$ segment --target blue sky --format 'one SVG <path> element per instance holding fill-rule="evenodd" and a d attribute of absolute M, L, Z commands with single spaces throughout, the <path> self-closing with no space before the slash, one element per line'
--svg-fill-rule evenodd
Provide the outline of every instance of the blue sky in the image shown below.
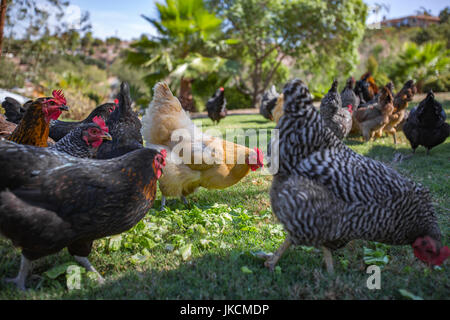
<path fill-rule="evenodd" d="M 156 17 L 155 1 L 151 0 L 130 0 L 126 1 L 120 0 L 70 0 L 71 4 L 77 6 L 82 10 L 88 10 L 90 13 L 94 36 L 104 39 L 110 36 L 117 36 L 123 39 L 130 40 L 134 38 L 138 38 L 142 33 L 154 34 L 155 32 L 151 25 L 140 16 L 142 14 L 149 16 Z M 412 14 L 422 6 L 431 10 L 432 14 L 436 15 L 444 8 L 450 5 L 449 0 L 410 0 L 406 1 L 402 0 L 364 0 L 369 6 L 378 3 L 382 3 L 387 4 L 390 8 L 390 12 L 381 12 L 379 19 L 385 14 L 389 19 Z M 368 23 L 375 22 L 376 17 L 372 15 L 368 18 Z"/>

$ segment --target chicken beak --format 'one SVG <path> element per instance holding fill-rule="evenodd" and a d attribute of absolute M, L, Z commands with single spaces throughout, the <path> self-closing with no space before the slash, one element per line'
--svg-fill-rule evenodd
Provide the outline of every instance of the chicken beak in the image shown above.
<path fill-rule="evenodd" d="M 69 107 L 66 105 L 62 105 L 58 108 L 62 111 L 69 111 Z"/>
<path fill-rule="evenodd" d="M 103 140 L 109 140 L 109 141 L 113 140 L 112 136 L 108 133 L 105 132 L 104 135 L 102 135 Z"/>

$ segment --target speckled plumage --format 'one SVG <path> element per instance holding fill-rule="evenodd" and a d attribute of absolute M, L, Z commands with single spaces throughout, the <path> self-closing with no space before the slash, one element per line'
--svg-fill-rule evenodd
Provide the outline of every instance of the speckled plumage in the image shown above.
<path fill-rule="evenodd" d="M 272 85 L 270 89 L 263 94 L 260 105 L 259 111 L 261 115 L 270 120 L 274 120 L 274 117 L 272 112 L 276 105 L 276 104 L 279 94 L 278 94 L 274 85 Z"/>
<path fill-rule="evenodd" d="M 342 107 L 342 101 L 337 89 L 338 83 L 336 79 L 332 85 L 332 86 L 328 92 L 324 97 L 321 102 L 320 109 L 320 113 L 325 125 L 341 140 L 345 138 L 351 130 L 352 126 L 352 116 L 350 112 L 346 109 Z"/>
<path fill-rule="evenodd" d="M 350 105 L 352 106 L 353 110 L 355 110 L 359 107 L 360 103 L 361 102 L 359 96 L 355 95 L 354 88 L 355 82 L 354 78 L 350 77 L 347 81 L 345 87 L 341 93 L 341 95 L 342 107 L 346 108 L 349 104 Z"/>
<path fill-rule="evenodd" d="M 418 236 L 429 235 L 439 241 L 441 237 L 428 189 L 401 175 L 396 171 L 381 162 L 357 154 L 340 141 L 322 122 L 320 114 L 312 105 L 312 100 L 307 87 L 301 80 L 296 79 L 286 85 L 283 92 L 285 101 L 284 114 L 276 128 L 280 130 L 279 143 L 279 171 L 274 177 L 270 193 L 273 211 L 287 230 L 292 241 L 297 244 L 323 245 L 331 249 L 339 247 L 354 239 L 362 239 L 397 244 L 411 244 Z"/>

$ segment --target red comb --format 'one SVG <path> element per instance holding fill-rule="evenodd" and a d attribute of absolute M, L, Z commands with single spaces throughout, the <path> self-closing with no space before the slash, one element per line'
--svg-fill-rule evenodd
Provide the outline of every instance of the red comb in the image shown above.
<path fill-rule="evenodd" d="M 114 103 L 117 105 L 119 102 L 120 101 L 116 98 L 115 100 L 114 98 Z"/>
<path fill-rule="evenodd" d="M 257 160 L 259 165 L 263 166 L 263 161 L 264 157 L 263 153 L 259 148 L 255 147 L 254 149 L 257 154 Z"/>
<path fill-rule="evenodd" d="M 167 151 L 164 149 L 163 149 L 159 152 L 164 156 L 162 157 L 166 158 L 167 154 Z"/>
<path fill-rule="evenodd" d="M 219 88 L 221 89 L 219 90 L 224 91 L 224 88 L 222 87 Z"/>
<path fill-rule="evenodd" d="M 52 95 L 55 101 L 56 102 L 61 105 L 65 105 L 67 103 L 63 93 L 61 89 L 57 90 L 53 90 L 52 92 Z"/>
<path fill-rule="evenodd" d="M 105 123 L 104 119 L 98 116 L 96 116 L 93 118 L 93 122 L 97 124 L 104 132 L 108 132 L 109 130 Z"/>

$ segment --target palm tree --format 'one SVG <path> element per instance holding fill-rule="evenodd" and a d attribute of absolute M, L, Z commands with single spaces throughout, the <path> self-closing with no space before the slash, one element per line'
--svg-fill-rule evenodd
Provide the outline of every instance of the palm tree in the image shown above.
<path fill-rule="evenodd" d="M 203 0 L 166 0 L 164 4 L 156 3 L 158 14 L 157 20 L 143 15 L 141 16 L 157 29 L 158 35 L 151 38 L 144 36 L 139 40 L 131 45 L 132 49 L 127 52 L 127 62 L 133 66 L 148 68 L 150 72 L 144 79 L 150 87 L 163 78 L 169 78 L 179 80 L 179 97 L 183 107 L 190 111 L 196 110 L 192 95 L 192 83 L 195 78 L 217 70 L 223 64 L 224 60 L 217 57 L 207 57 L 207 44 L 221 34 L 220 28 L 222 21 L 206 10 Z"/>

